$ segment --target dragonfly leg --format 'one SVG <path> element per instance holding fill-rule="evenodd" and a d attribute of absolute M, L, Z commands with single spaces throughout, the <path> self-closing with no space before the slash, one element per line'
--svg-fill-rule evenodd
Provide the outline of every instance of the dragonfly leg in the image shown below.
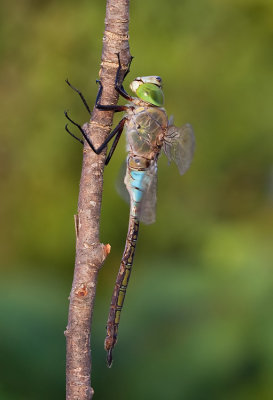
<path fill-rule="evenodd" d="M 100 80 L 95 81 L 99 84 L 99 89 L 96 100 L 95 105 L 96 108 L 100 110 L 109 111 L 119 112 L 126 111 L 128 108 L 128 106 L 116 105 L 104 105 L 100 104 L 100 101 L 103 89 L 103 86 Z"/>
<path fill-rule="evenodd" d="M 123 78 L 123 82 L 124 81 L 127 75 L 130 71 L 131 64 L 133 60 L 133 58 L 135 57 L 131 56 L 130 60 L 125 73 Z M 117 53 L 118 55 L 119 58 L 119 53 Z M 119 63 L 120 65 L 120 60 Z"/>
<path fill-rule="evenodd" d="M 124 125 L 127 119 L 126 117 L 125 117 L 121 119 L 118 124 L 109 135 L 103 143 L 98 149 L 99 153 L 96 154 L 98 154 L 106 147 L 109 142 L 114 136 L 118 134 L 120 138 L 120 136 L 123 130 Z M 110 150 L 110 157 L 108 160 L 107 164 L 108 164 L 114 151 L 117 144 L 118 143 L 114 141 L 114 142 Z"/>
<path fill-rule="evenodd" d="M 65 110 L 65 115 L 68 120 L 74 125 L 78 128 L 90 147 L 96 154 L 100 154 L 107 145 L 110 140 L 118 133 L 120 132 L 121 135 L 120 129 L 122 131 L 124 124 L 126 120 L 125 116 L 114 129 L 108 136 L 104 142 L 96 149 L 86 133 L 83 128 L 69 117 L 67 112 Z M 67 126 L 66 125 L 66 129 L 68 133 L 81 142 L 83 142 L 68 130 Z M 113 152 L 115 148 L 114 148 L 112 152 L 113 155 Z"/>
<path fill-rule="evenodd" d="M 116 136 L 113 142 L 110 150 L 107 156 L 105 163 L 105 165 L 108 165 L 110 161 L 118 143 L 122 133 L 124 125 L 127 119 L 123 118 L 118 125 L 118 131 Z"/>
<path fill-rule="evenodd" d="M 112 111 L 117 112 L 126 111 L 128 108 L 128 106 L 112 105 L 104 105 L 100 104 L 100 101 L 102 93 L 103 88 L 102 84 L 100 80 L 95 81 L 100 85 L 99 90 L 97 96 L 95 105 L 97 109 L 108 111 Z M 129 101 L 132 101 L 133 99 L 125 90 L 122 84 L 123 83 L 119 83 L 121 79 L 120 76 L 120 72 L 121 74 L 122 67 L 120 59 L 120 54 L 116 52 L 118 59 L 118 63 L 119 65 L 116 73 L 115 82 L 115 88 L 120 95 Z M 125 78 L 130 71 L 130 67 L 133 59 L 132 55 L 131 58 L 126 70 L 123 78 L 122 81 L 123 82 Z"/>
<path fill-rule="evenodd" d="M 79 124 L 74 121 L 69 117 L 67 112 L 65 111 L 64 113 L 66 118 L 74 125 L 78 128 L 83 136 L 84 137 L 91 148 L 96 154 L 99 154 L 98 150 L 97 148 L 96 150 L 91 141 L 87 135 L 84 130 Z M 67 132 L 71 134 L 67 127 L 66 125 L 66 128 Z M 72 136 L 78 139 L 75 135 L 72 134 Z"/>
<path fill-rule="evenodd" d="M 65 81 L 69 86 L 70 87 L 76 92 L 78 93 L 85 107 L 90 115 L 91 115 L 91 112 L 89 107 L 82 93 L 69 82 L 67 78 Z"/>
<path fill-rule="evenodd" d="M 84 141 L 83 140 L 79 138 L 71 132 L 68 128 L 68 124 L 65 125 L 65 130 L 74 138 L 82 144 L 84 144 Z"/>
<path fill-rule="evenodd" d="M 117 54 L 119 66 L 117 70 L 115 81 L 115 88 L 119 94 L 127 100 L 129 101 L 133 101 L 133 97 L 128 94 L 125 90 L 121 82 L 120 84 L 120 73 L 122 68 L 120 59 L 120 55 L 119 53 L 115 53 Z M 125 78 L 130 71 L 130 68 L 133 57 L 132 56 L 128 65 L 122 81 L 123 82 Z"/>

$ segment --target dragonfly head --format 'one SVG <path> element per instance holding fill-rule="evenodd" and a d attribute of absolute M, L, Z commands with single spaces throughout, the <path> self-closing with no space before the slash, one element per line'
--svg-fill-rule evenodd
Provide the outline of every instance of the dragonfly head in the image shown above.
<path fill-rule="evenodd" d="M 158 76 L 148 76 L 144 77 L 137 77 L 130 85 L 131 90 L 142 100 L 153 105 L 161 107 L 164 103 L 164 97 L 162 89 L 162 79 Z"/>

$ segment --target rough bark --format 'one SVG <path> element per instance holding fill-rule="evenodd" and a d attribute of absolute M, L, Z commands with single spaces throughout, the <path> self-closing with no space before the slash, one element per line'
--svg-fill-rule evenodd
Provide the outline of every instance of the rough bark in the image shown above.
<path fill-rule="evenodd" d="M 75 217 L 76 233 L 76 254 L 74 276 L 70 297 L 68 324 L 65 334 L 67 343 L 66 388 L 66 400 L 91 400 L 94 392 L 91 386 L 91 354 L 90 345 L 92 322 L 92 318 L 98 273 L 107 255 L 110 251 L 110 245 L 103 245 L 99 239 L 99 231 L 105 155 L 105 150 L 101 155 L 96 155 L 85 142 L 83 154 L 83 161 L 78 204 L 78 211 Z M 118 95 L 114 88 L 114 83 L 118 62 L 116 53 L 120 53 L 121 61 L 125 69 L 130 59 L 128 36 L 129 14 L 129 0 L 107 0 L 105 27 L 100 71 L 99 75 L 103 85 L 102 104 L 117 104 Z M 96 148 L 103 142 L 111 130 L 113 113 L 94 109 L 89 123 L 85 127 Z"/>

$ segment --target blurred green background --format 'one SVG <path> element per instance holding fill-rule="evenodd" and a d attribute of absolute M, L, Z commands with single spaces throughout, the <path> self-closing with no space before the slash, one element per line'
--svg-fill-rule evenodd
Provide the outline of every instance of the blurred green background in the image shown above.
<path fill-rule="evenodd" d="M 163 79 L 167 112 L 174 115 L 177 125 L 192 122 L 196 136 L 196 152 L 192 166 L 182 178 L 174 165 L 168 166 L 164 155 L 160 158 L 159 169 L 157 223 L 142 227 L 135 259 L 135 265 L 126 300 L 112 369 L 107 369 L 103 345 L 109 304 L 127 232 L 128 206 L 116 193 L 115 182 L 125 155 L 124 138 L 105 173 L 101 233 L 101 240 L 112 245 L 112 251 L 100 273 L 95 307 L 92 346 L 95 399 L 271 400 L 273 396 L 273 338 L 272 211 L 273 189 L 272 149 L 273 37 L 273 4 L 271 0 L 182 0 L 157 1 L 131 0 L 130 45 L 134 60 L 125 88 L 135 76 L 159 74 Z M 67 77 L 85 93 L 90 105 L 94 104 L 104 28 L 105 1 L 45 1 L 23 0 L 15 2 L 3 0 L 0 7 L 1 169 L 1 190 L 0 373 L 0 400 L 61 399 L 65 397 L 65 339 L 63 334 L 67 321 L 68 299 L 73 273 L 75 240 L 73 216 L 76 212 L 82 153 L 81 147 L 65 133 L 63 110 L 67 108 L 77 121 L 84 123 L 89 118 L 77 95 L 63 82 Z"/>

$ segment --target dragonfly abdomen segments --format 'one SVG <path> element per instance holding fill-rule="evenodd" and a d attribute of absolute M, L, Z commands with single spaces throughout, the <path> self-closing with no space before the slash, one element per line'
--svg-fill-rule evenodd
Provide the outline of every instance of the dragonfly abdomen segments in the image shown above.
<path fill-rule="evenodd" d="M 118 326 L 120 321 L 120 317 L 131 272 L 135 250 L 139 229 L 139 222 L 137 218 L 131 215 L 130 214 L 129 224 L 125 247 L 118 274 L 114 290 L 112 297 L 110 310 L 108 318 L 107 327 L 107 335 L 105 341 L 105 349 L 107 352 L 107 363 L 108 367 L 111 367 L 112 361 L 112 351 L 117 341 Z"/>

